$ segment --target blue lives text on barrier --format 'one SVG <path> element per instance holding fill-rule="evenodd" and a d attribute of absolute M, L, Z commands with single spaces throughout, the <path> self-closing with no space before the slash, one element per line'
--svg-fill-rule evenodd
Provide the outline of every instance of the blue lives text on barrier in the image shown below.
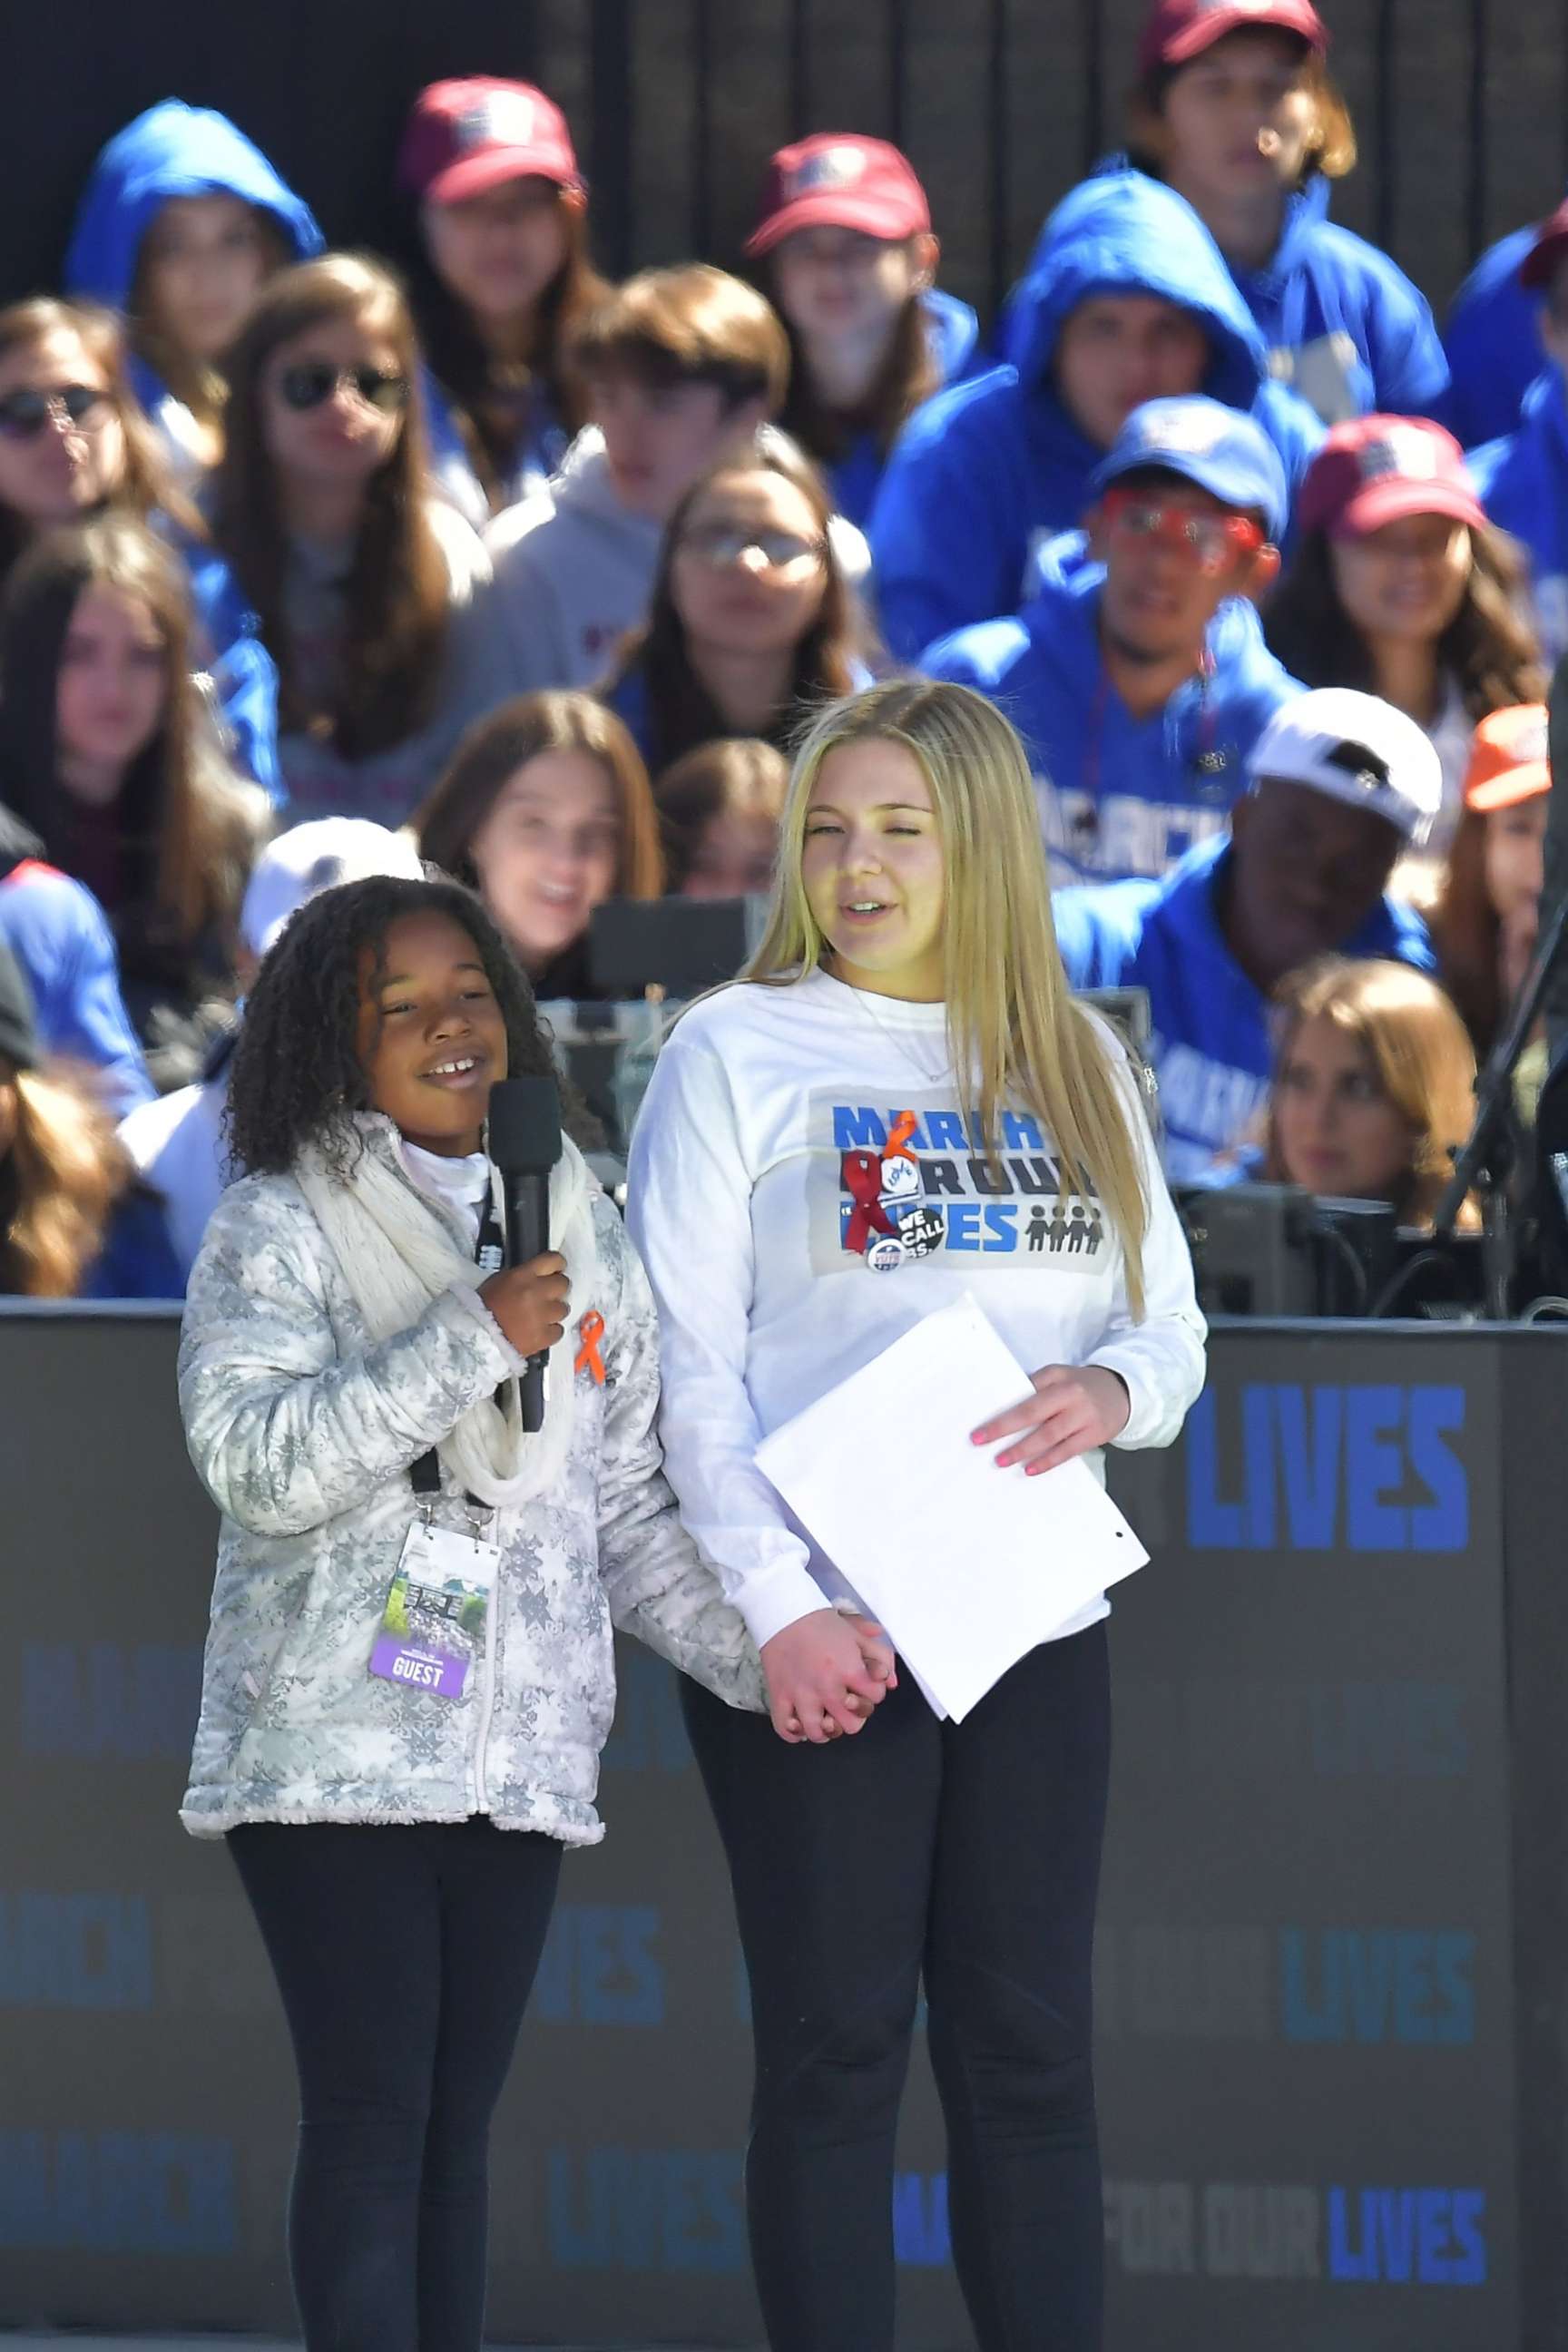
<path fill-rule="evenodd" d="M 200 1645 L 49 1643 L 29 1640 L 22 1647 L 21 1750 L 26 1756 L 133 1761 L 189 1759 L 199 1705 L 203 1653 Z"/>
<path fill-rule="evenodd" d="M 145 1897 L 105 1893 L 18 1891 L 0 1894 L 0 2005 L 104 2011 L 144 2010 L 152 2005 L 153 1982 L 153 1935 Z"/>
<path fill-rule="evenodd" d="M 563 1903 L 554 1911 L 530 2006 L 534 2018 L 552 2022 L 579 2021 L 592 2025 L 655 2026 L 663 2023 L 665 2012 L 664 1973 L 655 1952 L 659 1926 L 658 1912 L 651 1906 L 598 1906 Z"/>
<path fill-rule="evenodd" d="M 1487 2197 L 1479 2189 L 1363 2187 L 1358 2190 L 1331 2186 L 1327 2191 L 1328 2275 L 1337 2283 L 1469 2287 L 1485 2284 L 1488 2272 L 1487 2251 L 1482 2226 Z"/>
<path fill-rule="evenodd" d="M 1105 2241 L 1110 2258 L 1125 2275 L 1265 2280 L 1304 2280 L 1398 2291 L 1413 2286 L 1464 2289 L 1484 2286 L 1489 2271 L 1484 2225 L 1487 2194 L 1478 2187 L 1330 2187 L 1274 2181 L 1206 2182 L 1110 2179 L 1104 2183 Z"/>
<path fill-rule="evenodd" d="M 235 2150 L 227 2139 L 162 2132 L 0 2130 L 0 2245 L 16 2250 L 195 2255 L 228 2254 L 237 2248 Z"/>
<path fill-rule="evenodd" d="M 1211 1388 L 1195 1405 L 1186 1425 L 1188 1540 L 1194 1549 L 1451 1552 L 1464 1549 L 1470 1535 L 1467 1469 L 1449 1441 L 1464 1429 L 1466 1395 L 1459 1385 L 1247 1383 L 1239 1390 L 1239 1459 L 1221 1458 L 1218 1398 Z"/>
<path fill-rule="evenodd" d="M 582 2154 L 557 2149 L 549 2154 L 546 2188 L 549 2243 L 553 2263 L 563 2268 L 664 2272 L 738 2273 L 746 2263 L 739 2157 L 734 2152 L 600 2148 Z M 894 2178 L 893 2217 L 896 2258 L 906 2266 L 941 2267 L 950 2261 L 946 2176 L 909 2173 Z"/>
<path fill-rule="evenodd" d="M 1282 2025 L 1286 2040 L 1300 2042 L 1458 2046 L 1472 2042 L 1475 2030 L 1473 1972 L 1477 1937 L 1466 1931 L 1283 1930 L 1280 1939 Z"/>

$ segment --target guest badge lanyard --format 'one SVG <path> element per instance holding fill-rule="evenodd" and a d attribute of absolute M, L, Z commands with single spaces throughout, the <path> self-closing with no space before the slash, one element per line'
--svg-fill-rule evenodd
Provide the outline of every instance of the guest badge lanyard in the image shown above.
<path fill-rule="evenodd" d="M 466 1496 L 468 1527 L 461 1531 L 435 1526 L 431 1513 L 440 1485 L 437 1455 L 432 1448 L 411 1465 L 410 1475 L 420 1513 L 408 1532 L 377 1631 L 369 1666 L 370 1674 L 402 1687 L 453 1702 L 464 1696 L 472 1663 L 484 1654 L 489 1606 L 500 1563 L 500 1547 L 483 1533 L 491 1514 L 471 1496 Z M 492 1202 L 487 1202 L 476 1254 L 479 1265 L 491 1270 L 504 1262 L 500 1230 Z"/>

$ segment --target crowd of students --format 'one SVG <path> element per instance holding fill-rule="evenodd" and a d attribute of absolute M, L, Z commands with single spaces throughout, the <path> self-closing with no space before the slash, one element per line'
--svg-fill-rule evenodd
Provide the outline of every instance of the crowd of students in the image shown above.
<path fill-rule="evenodd" d="M 1466 1055 L 1488 1048 L 1531 952 L 1547 814 L 1544 685 L 1568 634 L 1568 205 L 1488 255 L 1458 299 L 1446 338 L 1393 260 L 1328 217 L 1357 142 L 1311 0 L 1158 0 L 1132 59 L 1124 146 L 1058 205 L 991 335 L 938 281 L 942 250 L 919 175 L 895 147 L 852 132 L 814 134 L 771 158 L 742 276 L 686 259 L 609 285 L 594 266 L 591 205 L 563 113 L 540 89 L 482 77 L 436 83 L 415 99 L 397 163 L 405 232 L 397 260 L 328 251 L 310 207 L 232 121 L 169 99 L 110 140 L 83 192 L 61 287 L 0 310 L 0 934 L 8 952 L 0 1033 L 0 1289 L 180 1288 L 221 1176 L 221 1103 L 243 995 L 280 919 L 331 879 L 431 863 L 479 893 L 544 1001 L 590 998 L 589 919 L 605 900 L 765 891 L 793 742 L 821 703 L 901 668 L 966 683 L 1000 704 L 1028 749 L 1071 979 L 1148 989 L 1173 1178 L 1310 1164 L 1289 1141 L 1301 1035 L 1333 1034 L 1408 1139 L 1401 1199 L 1462 1117 Z M 1394 961 L 1447 990 L 1459 1024 L 1431 1015 L 1432 987 L 1383 985 L 1373 1015 L 1322 957 Z M 1450 1056 L 1418 1117 L 1390 1074 L 1407 1028 L 1412 1057 Z M 53 1198 L 91 1168 L 72 1247 L 37 1248 Z M 158 1247 L 119 1245 L 137 1217 Z"/>

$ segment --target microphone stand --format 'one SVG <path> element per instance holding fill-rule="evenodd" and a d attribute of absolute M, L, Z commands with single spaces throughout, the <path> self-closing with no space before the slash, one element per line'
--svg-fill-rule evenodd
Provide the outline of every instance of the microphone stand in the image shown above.
<path fill-rule="evenodd" d="M 1515 1157 L 1512 1120 L 1514 1073 L 1537 1024 L 1544 994 L 1568 944 L 1568 893 L 1557 903 L 1505 1024 L 1475 1083 L 1477 1108 L 1469 1136 L 1455 1156 L 1454 1170 L 1434 1212 L 1434 1239 L 1437 1244 L 1451 1241 L 1462 1205 L 1472 1190 L 1479 1194 L 1482 1214 L 1482 1279 L 1487 1318 L 1505 1322 L 1511 1313 L 1513 1244 L 1507 1187 Z"/>

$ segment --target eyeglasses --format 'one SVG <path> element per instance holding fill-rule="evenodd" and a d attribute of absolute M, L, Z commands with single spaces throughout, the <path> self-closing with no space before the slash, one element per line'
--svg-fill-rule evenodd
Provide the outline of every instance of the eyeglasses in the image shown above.
<path fill-rule="evenodd" d="M 0 434 L 12 440 L 24 441 L 37 438 L 51 422 L 61 416 L 72 427 L 95 427 L 104 421 L 103 413 L 110 404 L 110 394 L 103 388 L 76 383 L 47 388 L 21 387 L 0 398 Z"/>
<path fill-rule="evenodd" d="M 679 541 L 680 549 L 716 569 L 737 563 L 754 551 L 769 570 L 784 570 L 795 566 L 808 559 L 819 561 L 825 549 L 823 541 L 783 530 L 753 530 L 740 526 L 715 523 L 687 531 Z"/>
<path fill-rule="evenodd" d="M 1265 543 L 1264 533 L 1257 524 L 1245 517 L 1198 512 L 1183 505 L 1166 505 L 1141 491 L 1111 488 L 1105 492 L 1102 503 L 1110 530 L 1125 541 L 1157 541 L 1184 555 L 1197 570 L 1210 576 L 1221 572 L 1231 560 L 1256 553 Z"/>
<path fill-rule="evenodd" d="M 284 403 L 299 413 L 322 405 L 346 383 L 363 403 L 385 414 L 401 409 L 406 401 L 409 382 L 404 375 L 370 367 L 339 369 L 323 362 L 303 362 L 284 370 L 278 383 Z"/>

